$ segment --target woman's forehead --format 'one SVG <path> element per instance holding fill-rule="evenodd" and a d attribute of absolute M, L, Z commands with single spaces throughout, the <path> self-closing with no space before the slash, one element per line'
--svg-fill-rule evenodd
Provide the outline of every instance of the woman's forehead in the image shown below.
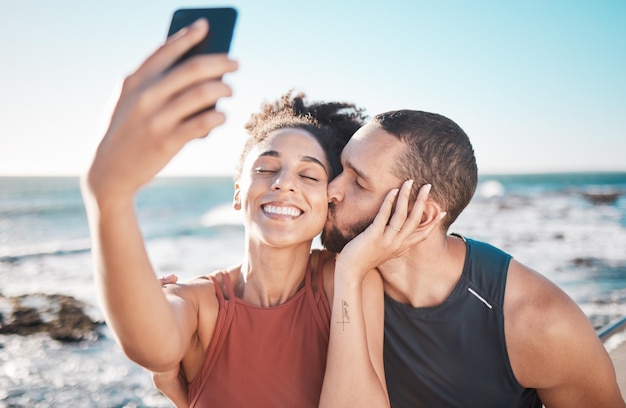
<path fill-rule="evenodd" d="M 321 154 L 325 156 L 325 152 L 320 144 L 314 136 L 306 130 L 295 128 L 285 128 L 271 131 L 266 138 L 255 146 L 254 150 L 259 151 L 270 149 L 274 150 L 297 149 L 307 154 Z"/>
<path fill-rule="evenodd" d="M 260 157 L 264 156 L 277 157 L 297 157 L 299 161 L 308 158 L 312 158 L 323 164 L 323 167 L 328 171 L 328 162 L 326 153 L 315 137 L 307 131 L 301 129 L 291 128 L 285 128 L 270 132 L 264 140 L 256 144 L 249 152 L 245 161 L 250 165 Z"/>

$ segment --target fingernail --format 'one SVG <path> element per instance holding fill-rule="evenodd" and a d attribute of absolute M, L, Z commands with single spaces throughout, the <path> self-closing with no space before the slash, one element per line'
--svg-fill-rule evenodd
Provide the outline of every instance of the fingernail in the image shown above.
<path fill-rule="evenodd" d="M 439 215 L 439 219 L 443 219 L 447 214 L 447 212 L 441 212 Z"/>
<path fill-rule="evenodd" d="M 178 38 L 183 36 L 189 31 L 189 27 L 184 27 L 182 28 L 170 36 L 170 37 L 166 40 L 171 41 Z"/>
<path fill-rule="evenodd" d="M 194 29 L 200 27 L 204 24 L 205 24 L 206 19 L 202 18 L 198 19 L 199 20 L 194 21 L 194 23 L 189 26 Z"/>
<path fill-rule="evenodd" d="M 430 192 L 431 188 L 432 188 L 432 184 L 429 183 L 424 186 L 424 187 L 427 193 Z"/>

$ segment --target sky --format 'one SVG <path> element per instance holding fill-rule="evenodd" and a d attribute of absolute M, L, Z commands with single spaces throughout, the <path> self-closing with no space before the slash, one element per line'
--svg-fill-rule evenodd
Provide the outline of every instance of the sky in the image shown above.
<path fill-rule="evenodd" d="M 246 136 L 243 126 L 251 113 L 290 89 L 305 92 L 310 100 L 335 100 L 355 102 L 371 116 L 384 111 L 406 108 L 440 113 L 454 120 L 468 133 L 476 152 L 480 174 L 582 171 L 626 171 L 626 12 L 625 0 L 530 0 L 513 2 L 489 1 L 418 0 L 354 1 L 317 0 L 313 1 L 241 0 L 232 2 L 149 0 L 92 2 L 83 1 L 3 0 L 0 12 L 0 175 L 83 175 L 104 132 L 121 81 L 164 41 L 173 11 L 178 8 L 234 6 L 239 13 L 230 55 L 240 62 L 240 70 L 224 78 L 233 87 L 234 97 L 221 101 L 218 107 L 227 114 L 227 122 L 204 139 L 189 143 L 160 174 L 167 175 L 231 175 Z"/>

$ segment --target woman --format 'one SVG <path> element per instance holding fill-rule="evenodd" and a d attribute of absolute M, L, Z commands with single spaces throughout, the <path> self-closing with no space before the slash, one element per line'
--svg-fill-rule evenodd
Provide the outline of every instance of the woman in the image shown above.
<path fill-rule="evenodd" d="M 180 406 L 284 406 L 313 407 L 320 405 L 359 404 L 353 397 L 343 401 L 351 392 L 369 402 L 387 402 L 382 360 L 382 352 L 382 283 L 376 271 L 369 272 L 358 289 L 334 286 L 334 258 L 322 251 L 311 252 L 311 243 L 326 222 L 328 181 L 338 173 L 338 155 L 342 144 L 363 122 L 361 111 L 348 104 L 320 104 L 307 107 L 300 96 L 286 95 L 280 102 L 266 106 L 261 114 L 254 116 L 247 129 L 252 135 L 245 147 L 235 187 L 234 207 L 243 212 L 246 231 L 246 250 L 242 262 L 237 266 L 163 290 L 154 276 L 133 208 L 134 196 L 189 140 L 203 136 L 225 120 L 221 112 L 203 110 L 231 92 L 220 78 L 237 67 L 226 55 L 198 56 L 170 70 L 172 62 L 206 35 L 207 25 L 202 21 L 169 40 L 126 79 L 108 130 L 99 147 L 82 186 L 92 234 L 96 282 L 106 318 L 124 352 L 135 362 L 155 373 L 156 382 Z M 363 364 L 364 378 L 343 379 L 340 363 Z M 390 194 L 382 208 L 378 228 L 386 226 L 395 194 Z M 180 369 L 182 382 L 169 384 L 160 381 Z M 350 259 L 358 270 L 370 270 L 370 260 Z M 367 341 L 351 343 L 352 333 L 365 330 Z M 188 396 L 180 395 L 178 385 L 189 383 Z M 401 201 L 405 206 L 409 188 L 404 187 Z M 326 365 L 327 351 L 336 357 Z M 325 374 L 334 381 L 323 382 Z"/>

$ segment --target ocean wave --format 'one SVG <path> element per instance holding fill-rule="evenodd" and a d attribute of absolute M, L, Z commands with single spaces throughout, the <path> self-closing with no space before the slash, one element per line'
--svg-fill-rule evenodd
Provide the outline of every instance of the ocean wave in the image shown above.
<path fill-rule="evenodd" d="M 506 190 L 502 183 L 495 180 L 487 180 L 480 183 L 477 187 L 477 195 L 483 198 L 502 197 L 505 193 Z"/>
<path fill-rule="evenodd" d="M 231 204 L 222 204 L 224 205 L 219 205 L 212 208 L 201 217 L 201 224 L 205 227 L 228 226 L 238 226 L 243 225 L 241 213 L 233 209 Z"/>
<path fill-rule="evenodd" d="M 226 205 L 213 208 L 205 213 L 199 222 L 186 225 L 167 225 L 163 226 L 153 223 L 142 227 L 145 242 L 159 240 L 169 240 L 173 241 L 186 237 L 212 237 L 220 235 L 226 229 L 240 229 L 244 226 L 238 213 Z M 88 252 L 91 250 L 89 237 L 61 240 L 57 237 L 43 242 L 21 244 L 8 241 L 4 244 L 0 244 L 0 262 L 7 263 L 18 262 L 25 259 L 49 256 L 54 256 L 58 257 Z"/>
<path fill-rule="evenodd" d="M 48 242 L 36 244 L 15 246 L 6 246 L 0 247 L 0 262 L 9 263 L 18 262 L 25 259 L 48 256 L 62 256 L 88 252 L 91 250 L 89 239 L 80 239 L 76 240 L 59 242 Z"/>
<path fill-rule="evenodd" d="M 85 210 L 82 202 L 72 203 L 52 203 L 30 202 L 28 203 L 15 203 L 0 205 L 0 217 L 29 216 L 57 216 L 75 214 L 83 216 L 85 215 Z"/>

